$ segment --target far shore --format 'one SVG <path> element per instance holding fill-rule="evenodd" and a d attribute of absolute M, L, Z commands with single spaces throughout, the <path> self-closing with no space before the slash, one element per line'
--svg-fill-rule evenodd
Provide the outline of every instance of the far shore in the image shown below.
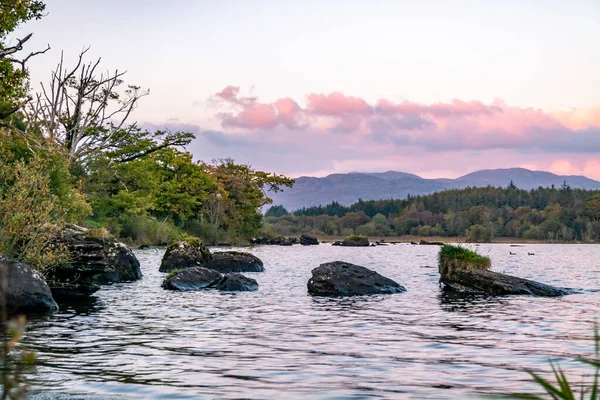
<path fill-rule="evenodd" d="M 403 243 L 419 243 L 423 240 L 428 242 L 459 243 L 472 244 L 477 242 L 469 242 L 466 237 L 452 237 L 432 236 L 428 237 L 420 236 L 405 235 L 403 236 L 392 236 L 388 237 L 378 236 L 369 237 L 370 242 Z M 585 242 L 575 241 L 564 241 L 529 239 L 514 237 L 499 237 L 494 239 L 490 242 L 478 242 L 479 243 L 519 244 L 586 244 Z M 322 243 L 328 243 L 337 241 L 341 241 L 345 238 L 341 236 L 317 235 L 313 235 Z M 598 244 L 597 242 L 595 243 L 588 243 L 591 244 Z"/>

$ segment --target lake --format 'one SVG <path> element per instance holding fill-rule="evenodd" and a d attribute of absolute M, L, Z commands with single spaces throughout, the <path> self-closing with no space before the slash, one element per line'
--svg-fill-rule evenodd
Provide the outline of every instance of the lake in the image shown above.
<path fill-rule="evenodd" d="M 493 270 L 558 286 L 582 289 L 581 293 L 558 298 L 540 298 L 520 296 L 466 298 L 444 294 L 438 285 L 437 256 L 440 247 L 403 244 L 363 248 L 321 246 L 259 246 L 246 249 L 264 260 L 265 273 L 244 273 L 260 282 L 258 292 L 224 293 L 211 290 L 185 293 L 162 290 L 160 285 L 165 274 L 157 272 L 164 249 L 134 250 L 142 265 L 143 280 L 104 287 L 88 301 L 77 304 L 59 303 L 62 310 L 49 317 L 30 321 L 24 343 L 38 352 L 38 366 L 29 378 L 38 399 L 171 399 L 236 398 L 257 399 L 476 398 L 485 393 L 504 393 L 514 391 L 540 391 L 523 368 L 548 373 L 548 359 L 559 361 L 576 383 L 591 371 L 570 360 L 576 356 L 593 356 L 593 323 L 600 314 L 600 245 L 532 245 L 485 244 L 468 246 L 491 258 Z M 342 298 L 317 298 L 307 294 L 306 284 L 313 268 L 326 261 L 343 260 L 373 269 L 406 287 L 406 293 Z"/>

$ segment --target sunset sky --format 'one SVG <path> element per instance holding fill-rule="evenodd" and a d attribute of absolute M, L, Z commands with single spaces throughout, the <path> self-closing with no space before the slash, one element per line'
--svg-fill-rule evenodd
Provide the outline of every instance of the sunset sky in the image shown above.
<path fill-rule="evenodd" d="M 151 95 L 143 99 L 133 118 L 148 128 L 186 129 L 198 134 L 194 143 L 187 149 L 202 161 L 229 156 L 258 168 L 296 176 L 355 171 L 369 172 L 394 170 L 414 173 L 424 177 L 455 177 L 482 168 L 523 167 L 563 174 L 580 174 L 600 180 L 600 4 L 597 0 L 443 1 L 365 1 L 342 0 L 267 1 L 47 0 L 47 18 L 25 24 L 17 34 L 34 33 L 26 52 L 44 48 L 48 42 L 53 50 L 30 61 L 33 90 L 40 81 L 47 81 L 62 52 L 70 63 L 84 46 L 91 46 L 89 61 L 101 56 L 103 68 L 127 70 L 126 82 L 150 89 Z"/>

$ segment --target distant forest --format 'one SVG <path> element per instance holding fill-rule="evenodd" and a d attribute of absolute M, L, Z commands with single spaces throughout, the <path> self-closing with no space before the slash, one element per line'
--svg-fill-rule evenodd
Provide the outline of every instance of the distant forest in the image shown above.
<path fill-rule="evenodd" d="M 463 237 L 472 241 L 490 241 L 497 237 L 512 237 L 556 241 L 576 241 L 591 242 L 600 241 L 600 190 L 573 189 L 565 183 L 559 188 L 539 188 L 528 191 L 519 189 L 511 182 L 508 187 L 473 187 L 443 191 L 424 196 L 410 196 L 406 199 L 359 201 L 349 206 L 344 206 L 334 201 L 324 206 L 305 208 L 290 213 L 281 206 L 273 206 L 265 214 L 264 229 L 267 234 L 285 236 L 310 233 L 338 236 L 362 235 L 371 236 L 396 236 L 407 235 L 422 236 Z"/>

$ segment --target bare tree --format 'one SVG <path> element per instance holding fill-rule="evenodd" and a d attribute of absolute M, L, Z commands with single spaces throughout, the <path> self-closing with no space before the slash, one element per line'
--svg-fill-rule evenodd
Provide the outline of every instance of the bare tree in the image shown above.
<path fill-rule="evenodd" d="M 20 39 L 17 39 L 17 44 L 12 46 L 4 47 L 0 46 L 0 62 L 8 62 L 20 65 L 22 73 L 21 75 L 26 76 L 26 63 L 33 57 L 44 53 L 51 49 L 49 44 L 45 50 L 32 52 L 22 59 L 16 58 L 17 53 L 23 50 L 24 44 L 34 35 L 31 33 Z M 11 105 L 8 109 L 0 111 L 0 120 L 5 119 L 23 108 L 28 103 L 32 100 L 32 97 L 26 97 L 18 101 L 17 101 Z"/>
<path fill-rule="evenodd" d="M 100 57 L 95 62 L 85 63 L 84 58 L 90 47 L 79 53 L 77 64 L 72 68 L 66 68 L 63 54 L 47 85 L 41 84 L 41 93 L 37 93 L 35 101 L 31 105 L 28 115 L 31 129 L 37 129 L 45 140 L 58 144 L 74 159 L 82 161 L 97 153 L 114 153 L 114 162 L 127 162 L 146 155 L 163 148 L 173 146 L 185 146 L 194 136 L 188 133 L 161 131 L 150 133 L 141 129 L 129 120 L 140 99 L 149 94 L 149 90 L 143 90 L 139 86 L 127 85 L 126 89 L 119 91 L 126 71 L 99 72 Z"/>

